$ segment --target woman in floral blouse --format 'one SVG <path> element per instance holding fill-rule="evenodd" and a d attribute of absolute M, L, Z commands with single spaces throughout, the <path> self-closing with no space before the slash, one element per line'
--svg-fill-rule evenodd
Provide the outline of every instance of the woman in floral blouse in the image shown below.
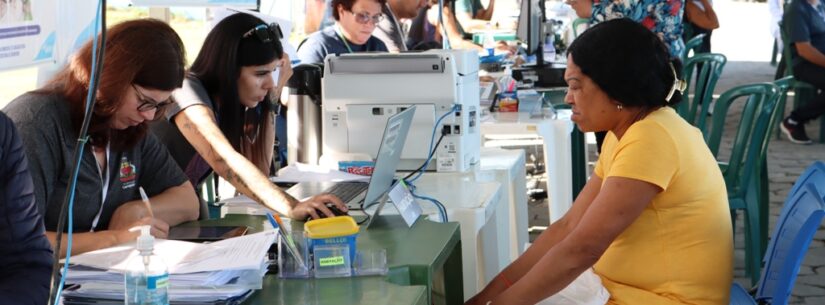
<path fill-rule="evenodd" d="M 591 22 L 591 26 L 604 21 L 621 18 L 628 18 L 640 23 L 655 33 L 663 40 L 668 47 L 670 55 L 678 58 L 685 46 L 682 39 L 683 27 L 683 23 L 682 19 L 684 8 L 684 0 L 593 0 Z"/>

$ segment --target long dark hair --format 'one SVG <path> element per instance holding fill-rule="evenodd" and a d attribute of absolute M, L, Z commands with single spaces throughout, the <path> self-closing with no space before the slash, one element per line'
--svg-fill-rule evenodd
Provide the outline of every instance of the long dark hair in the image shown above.
<path fill-rule="evenodd" d="M 117 110 L 125 101 L 124 95 L 132 84 L 156 90 L 171 91 L 182 86 L 186 64 L 184 47 L 180 38 L 172 28 L 162 21 L 151 19 L 140 19 L 123 22 L 108 29 L 97 97 L 88 131 L 91 145 L 102 146 L 109 144 L 114 151 L 121 151 L 132 147 L 145 135 L 147 128 L 146 122 L 120 130 L 110 129 L 109 124 Z M 59 94 L 68 101 L 74 128 L 79 132 L 85 111 L 85 103 L 89 88 L 91 73 L 92 41 L 90 40 L 77 51 L 63 70 L 53 77 L 45 87 L 37 91 Z"/>
<path fill-rule="evenodd" d="M 266 24 L 263 20 L 249 14 L 237 13 L 222 20 L 210 31 L 196 59 L 190 68 L 190 75 L 200 80 L 215 103 L 215 110 L 219 127 L 233 147 L 255 163 L 256 156 L 271 155 L 273 147 L 266 145 L 266 141 L 255 141 L 251 145 L 250 151 L 242 151 L 242 141 L 244 130 L 245 107 L 240 103 L 237 83 L 242 66 L 264 65 L 283 57 L 283 49 L 277 33 L 271 28 L 272 40 L 265 42 L 254 35 L 243 36 L 257 26 Z M 271 113 L 273 107 L 269 95 L 253 110 L 245 115 L 258 115 L 258 124 L 269 130 L 274 122 Z M 269 133 L 263 132 L 264 137 Z"/>

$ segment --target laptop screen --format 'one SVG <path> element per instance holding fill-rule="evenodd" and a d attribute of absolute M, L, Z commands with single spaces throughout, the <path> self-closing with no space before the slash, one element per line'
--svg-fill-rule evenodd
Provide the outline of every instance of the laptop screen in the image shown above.
<path fill-rule="evenodd" d="M 390 117 L 387 122 L 376 159 L 374 170 L 372 174 L 364 202 L 366 206 L 378 200 L 392 186 L 393 180 L 408 133 L 415 111 L 415 106 L 411 106 L 400 112 Z"/>

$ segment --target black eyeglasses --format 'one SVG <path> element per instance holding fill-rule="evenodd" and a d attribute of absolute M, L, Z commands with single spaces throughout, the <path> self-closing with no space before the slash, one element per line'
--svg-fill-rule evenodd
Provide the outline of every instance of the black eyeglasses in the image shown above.
<path fill-rule="evenodd" d="M 358 23 L 363 24 L 368 24 L 371 20 L 373 24 L 377 24 L 380 22 L 384 19 L 384 15 L 382 13 L 376 14 L 378 15 L 371 16 L 366 12 L 354 13 L 356 12 L 351 12 L 355 17 L 355 19 Z"/>
<path fill-rule="evenodd" d="M 242 37 L 245 38 L 252 36 L 253 34 L 260 40 L 265 43 L 267 43 L 277 39 L 282 39 L 283 35 L 282 31 L 277 23 L 272 23 L 268 25 L 264 24 L 260 24 L 256 26 L 248 31 L 244 33 Z"/>
<path fill-rule="evenodd" d="M 167 99 L 165 101 L 157 102 L 147 97 L 139 91 L 136 85 L 132 84 L 132 86 L 136 93 L 137 98 L 140 103 L 137 109 L 140 112 L 147 112 L 155 109 L 160 110 L 169 105 L 173 103 L 171 96 Z"/>

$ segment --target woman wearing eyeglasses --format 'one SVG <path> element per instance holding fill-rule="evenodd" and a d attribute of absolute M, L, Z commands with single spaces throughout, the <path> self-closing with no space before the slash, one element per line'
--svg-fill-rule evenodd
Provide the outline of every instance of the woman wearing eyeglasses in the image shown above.
<path fill-rule="evenodd" d="M 166 114 L 170 121 L 160 121 L 152 126 L 153 130 L 169 148 L 170 152 L 192 182 L 197 185 L 213 171 L 229 182 L 241 193 L 270 208 L 294 219 L 317 218 L 319 213 L 334 216 L 325 204 L 334 204 L 342 211 L 347 211 L 346 206 L 337 198 L 331 195 L 319 195 L 300 202 L 277 188 L 268 178 L 273 158 L 274 130 L 271 96 L 280 96 L 280 90 L 292 73 L 288 56 L 284 53 L 280 42 L 281 34 L 277 24 L 268 25 L 258 18 L 248 14 L 239 13 L 227 17 L 221 21 L 210 31 L 198 55 L 187 74 L 183 87 L 175 92 L 175 103 Z M 277 74 L 277 83 L 272 76 Z"/>
<path fill-rule="evenodd" d="M 107 247 L 134 240 L 139 233 L 128 230 L 139 225 L 152 225 L 152 234 L 162 238 L 166 236 L 169 227 L 198 218 L 199 205 L 193 187 L 159 140 L 147 132 L 146 122 L 160 117 L 164 107 L 171 103 L 172 91 L 183 84 L 185 58 L 183 44 L 173 29 L 161 21 L 144 19 L 124 22 L 108 29 L 102 69 L 88 133 L 88 141 L 84 148 L 74 193 L 72 253 L 76 254 Z M 69 183 L 74 161 L 73 156 L 84 114 L 91 74 L 92 41 L 84 45 L 58 74 L 44 87 L 16 98 L 4 110 L 20 131 L 33 180 L 35 200 L 39 211 L 44 217 L 47 237 L 54 244 L 59 214 Z M 149 196 L 151 204 L 147 206 L 141 199 L 139 192 L 141 186 Z M 61 247 L 61 255 L 65 255 L 65 247 Z"/>
<path fill-rule="evenodd" d="M 335 24 L 309 36 L 299 45 L 297 54 L 302 64 L 322 63 L 328 54 L 340 54 L 362 52 L 387 52 L 388 50 L 385 44 L 372 34 L 379 22 L 383 20 L 382 8 L 387 0 L 333 0 L 331 4 L 332 8 L 332 15 L 335 20 Z"/>

